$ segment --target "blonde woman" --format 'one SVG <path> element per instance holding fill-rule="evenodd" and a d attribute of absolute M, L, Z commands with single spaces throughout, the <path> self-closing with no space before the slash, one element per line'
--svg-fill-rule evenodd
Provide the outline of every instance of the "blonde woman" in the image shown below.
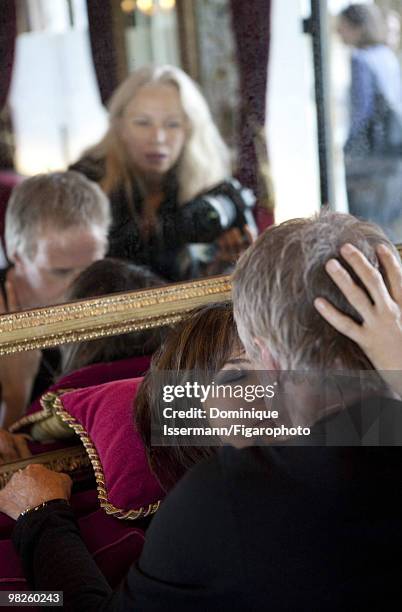
<path fill-rule="evenodd" d="M 201 271 L 190 255 L 189 243 L 215 243 L 219 248 L 214 250 L 224 261 L 234 261 L 242 250 L 252 241 L 254 227 L 251 209 L 255 201 L 251 193 L 230 177 L 229 153 L 212 119 L 207 103 L 195 83 L 181 70 L 172 66 L 146 67 L 139 69 L 128 77 L 113 94 L 109 104 L 110 119 L 108 132 L 99 143 L 87 151 L 83 158 L 73 167 L 99 183 L 111 200 L 113 215 L 109 255 L 131 259 L 136 263 L 146 265 L 160 275 L 171 280 L 178 280 L 198 275 Z"/>

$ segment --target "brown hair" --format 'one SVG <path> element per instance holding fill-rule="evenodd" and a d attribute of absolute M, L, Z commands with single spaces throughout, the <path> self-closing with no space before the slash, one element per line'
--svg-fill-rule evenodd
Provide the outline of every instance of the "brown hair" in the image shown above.
<path fill-rule="evenodd" d="M 386 40 L 386 23 L 382 13 L 378 6 L 363 4 L 351 4 L 340 13 L 340 18 L 348 22 L 348 24 L 357 30 L 360 30 L 360 37 L 357 46 L 362 48 L 380 44 L 385 44 Z"/>
<path fill-rule="evenodd" d="M 234 312 L 240 337 L 249 356 L 260 361 L 260 353 L 254 338 L 260 338 L 266 345 L 280 369 L 298 370 L 329 368 L 372 369 L 371 363 L 356 344 L 338 332 L 319 315 L 313 304 L 315 298 L 322 296 L 343 312 L 357 320 L 362 321 L 325 271 L 325 263 L 332 258 L 338 259 L 349 271 L 358 284 L 362 285 L 340 254 L 340 247 L 346 243 L 351 243 L 363 252 L 370 262 L 383 273 L 375 251 L 377 245 L 384 244 L 396 251 L 381 229 L 376 225 L 356 219 L 351 215 L 325 211 L 313 218 L 293 219 L 265 231 L 240 259 L 233 276 L 233 292 Z"/>
<path fill-rule="evenodd" d="M 165 334 L 165 328 L 158 328 L 136 331 L 129 333 L 66 345 L 62 347 L 62 375 L 94 363 L 108 362 L 131 357 L 150 355 L 158 349 Z M 163 285 L 164 281 L 147 269 L 122 260 L 106 258 L 95 262 L 82 272 L 72 284 L 67 294 L 67 300 L 76 300 L 104 295 L 118 292 L 139 290 Z"/>
<path fill-rule="evenodd" d="M 240 344 L 234 320 L 232 305 L 228 302 L 209 305 L 196 309 L 169 332 L 158 353 L 153 357 L 150 370 L 146 375 L 135 399 L 135 419 L 137 428 L 145 446 L 151 468 L 165 490 L 169 490 L 184 474 L 192 466 L 215 453 L 216 448 L 201 446 L 151 446 L 151 424 L 158 421 L 162 399 L 162 385 L 158 384 L 157 372 L 168 371 L 177 374 L 191 370 L 218 372 Z"/>

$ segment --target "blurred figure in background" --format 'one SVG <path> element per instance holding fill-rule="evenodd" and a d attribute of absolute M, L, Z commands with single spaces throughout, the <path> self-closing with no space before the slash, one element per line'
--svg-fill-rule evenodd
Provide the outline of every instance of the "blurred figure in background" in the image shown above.
<path fill-rule="evenodd" d="M 56 304 L 63 300 L 67 289 L 73 280 L 93 262 L 104 257 L 108 243 L 107 238 L 110 222 L 110 207 L 107 198 L 100 188 L 77 172 L 62 172 L 34 176 L 25 180 L 14 189 L 7 207 L 5 226 L 5 241 L 8 260 L 12 265 L 0 271 L 0 310 L 1 314 Z M 29 402 L 51 385 L 58 368 L 59 358 L 59 349 L 47 349 L 43 351 L 28 351 L 0 357 L 1 414 L 0 421 L 4 428 L 22 416 Z"/>
<path fill-rule="evenodd" d="M 378 7 L 372 4 L 352 4 L 341 12 L 338 19 L 338 32 L 343 42 L 352 47 L 351 62 L 350 119 L 348 138 L 344 148 L 347 192 L 350 213 L 379 224 L 384 228 L 392 239 L 397 239 L 397 226 L 402 217 L 402 83 L 399 63 L 395 54 L 387 44 L 389 35 L 385 18 Z"/>
<path fill-rule="evenodd" d="M 200 262 L 188 246 L 192 243 L 212 243 L 217 247 L 212 256 L 206 257 L 206 263 L 213 261 L 216 255 L 232 264 L 253 239 L 255 227 L 251 209 L 254 204 L 254 196 L 230 176 L 229 153 L 213 121 L 206 101 L 196 85 L 183 71 L 172 66 L 142 67 L 129 76 L 115 92 L 109 103 L 110 121 L 109 128 L 103 140 L 87 151 L 82 159 L 72 167 L 99 183 L 111 201 L 113 220 L 110 237 L 110 256 L 131 259 L 134 263 L 148 266 L 157 274 L 169 280 L 181 280 L 201 275 Z"/>

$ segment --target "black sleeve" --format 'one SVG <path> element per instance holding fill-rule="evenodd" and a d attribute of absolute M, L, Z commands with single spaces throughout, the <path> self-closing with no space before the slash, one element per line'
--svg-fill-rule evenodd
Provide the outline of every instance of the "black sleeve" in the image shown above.
<path fill-rule="evenodd" d="M 113 593 L 100 573 L 81 539 L 77 525 L 69 508 L 55 504 L 20 519 L 15 528 L 13 540 L 22 559 L 26 574 L 35 589 L 62 590 L 64 594 L 65 609 L 76 612 L 147 611 L 204 611 L 208 609 L 223 609 L 233 595 L 233 584 L 240 584 L 242 573 L 240 566 L 241 556 L 237 550 L 237 544 L 227 534 L 237 532 L 228 506 L 218 463 L 212 462 L 195 469 L 194 473 L 188 474 L 168 497 L 155 517 L 147 533 L 146 542 L 139 562 L 131 568 L 120 589 Z M 239 559 L 239 570 L 233 574 L 233 559 Z M 231 558 L 230 568 L 226 561 Z"/>
<path fill-rule="evenodd" d="M 13 542 L 15 547 L 20 555 L 25 575 L 31 587 L 37 590 L 62 590 L 64 595 L 63 610 L 96 610 L 96 602 L 105 602 L 112 596 L 112 590 L 99 570 L 82 541 L 77 522 L 74 517 L 72 509 L 64 503 L 55 503 L 42 509 L 24 516 L 17 521 L 13 534 Z M 90 589 L 86 588 L 90 584 Z"/>

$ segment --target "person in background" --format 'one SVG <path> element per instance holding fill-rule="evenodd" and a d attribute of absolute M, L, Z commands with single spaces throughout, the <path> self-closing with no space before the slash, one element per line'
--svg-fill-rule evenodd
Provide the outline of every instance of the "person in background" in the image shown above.
<path fill-rule="evenodd" d="M 229 153 L 213 121 L 206 101 L 193 80 L 178 68 L 166 65 L 157 67 L 142 67 L 130 75 L 118 88 L 109 102 L 109 128 L 103 139 L 84 154 L 83 158 L 71 166 L 99 184 L 111 200 L 113 220 L 110 236 L 109 256 L 130 259 L 135 263 L 148 266 L 157 274 L 171 281 L 182 280 L 201 275 L 203 269 L 217 257 L 223 262 L 232 263 L 252 241 L 256 231 L 252 213 L 255 197 L 231 177 Z M 214 246 L 213 255 L 206 255 L 203 266 L 200 256 L 194 256 L 196 249 L 188 246 L 193 243 L 209 243 Z"/>
<path fill-rule="evenodd" d="M 9 110 L 7 103 L 6 106 L 0 114 L 0 268 L 7 266 L 4 241 L 4 233 L 5 215 L 8 201 L 14 187 L 23 181 L 24 177 L 16 172 L 15 167 L 15 149 L 14 145 Z"/>
<path fill-rule="evenodd" d="M 104 257 L 108 243 L 107 239 L 110 223 L 110 206 L 107 198 L 100 188 L 81 174 L 71 171 L 38 175 L 25 180 L 14 189 L 7 207 L 5 226 L 5 238 L 7 257 L 10 263 L 9 267 L 0 271 L 0 312 L 5 313 L 52 305 L 64 300 L 65 292 L 73 280 L 93 262 Z M 53 380 L 58 368 L 59 354 L 57 350 L 21 352 L 0 358 L 1 409 L 1 425 L 6 428 L 23 414 L 29 402 L 46 389 Z"/>
<path fill-rule="evenodd" d="M 400 221 L 402 202 L 401 194 L 402 186 L 401 177 L 402 161 L 402 82 L 399 62 L 394 52 L 387 44 L 387 25 L 381 10 L 374 4 L 352 4 L 341 12 L 338 18 L 338 32 L 343 42 L 352 48 L 351 59 L 349 130 L 344 149 L 347 193 L 350 213 L 381 225 L 394 240 L 402 235 L 394 235 L 395 230 L 394 225 Z"/>

